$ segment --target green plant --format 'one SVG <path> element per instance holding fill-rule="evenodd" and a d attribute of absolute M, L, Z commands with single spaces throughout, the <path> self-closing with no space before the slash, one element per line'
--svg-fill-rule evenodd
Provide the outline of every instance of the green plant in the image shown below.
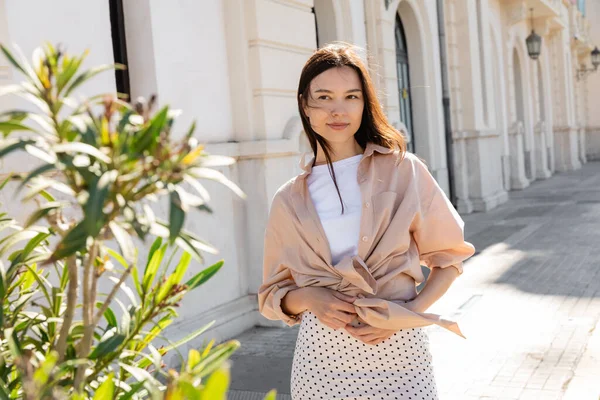
<path fill-rule="evenodd" d="M 185 294 L 201 285 L 222 268 L 222 260 L 183 281 L 184 276 L 193 258 L 202 261 L 202 253 L 217 251 L 197 236 L 183 229 L 186 214 L 193 209 L 209 212 L 209 195 L 198 179 L 218 180 L 243 198 L 241 190 L 212 167 L 231 165 L 233 159 L 208 155 L 194 137 L 194 125 L 178 140 L 173 137 L 172 128 L 176 113 L 165 106 L 153 115 L 154 96 L 147 104 L 141 100 L 134 107 L 112 95 L 93 96 L 77 103 L 72 96 L 75 89 L 99 73 L 116 67 L 104 66 L 79 72 L 86 55 L 72 56 L 48 44 L 34 52 L 31 65 L 17 50 L 16 56 L 3 45 L 1 50 L 13 66 L 25 76 L 25 83 L 0 89 L 2 95 L 11 94 L 25 98 L 38 112 L 15 110 L 0 115 L 0 158 L 21 150 L 40 161 L 32 171 L 12 173 L 10 179 L 19 182 L 19 192 L 25 190 L 23 201 L 36 200 L 37 206 L 22 228 L 4 213 L 0 214 L 0 230 L 7 233 L 0 241 L 0 399 L 92 399 L 204 399 L 223 398 L 228 384 L 227 357 L 240 345 L 235 340 L 190 351 L 179 372 L 167 369 L 162 359 L 165 354 L 202 333 L 207 327 L 192 333 L 180 342 L 157 348 L 153 345 L 161 333 L 177 316 L 176 308 Z M 168 220 L 164 222 L 155 216 L 149 204 L 167 196 L 170 204 Z M 155 238 L 141 271 L 134 241 Z M 98 294 L 99 281 L 112 280 L 110 293 Z M 122 292 L 128 301 L 120 301 L 117 292 Z"/>

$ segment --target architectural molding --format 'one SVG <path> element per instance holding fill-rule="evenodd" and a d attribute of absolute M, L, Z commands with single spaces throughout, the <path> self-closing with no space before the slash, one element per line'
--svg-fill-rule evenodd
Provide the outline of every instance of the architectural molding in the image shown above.
<path fill-rule="evenodd" d="M 453 140 L 480 139 L 495 138 L 500 136 L 500 133 L 498 133 L 497 129 L 478 129 L 474 130 L 462 130 L 453 132 Z"/>
<path fill-rule="evenodd" d="M 289 89 L 267 88 L 257 88 L 253 90 L 253 96 L 256 97 L 266 96 L 279 97 L 291 97 L 295 98 L 297 91 L 294 89 Z"/>
<path fill-rule="evenodd" d="M 507 12 L 508 22 L 510 26 L 515 25 L 527 19 L 528 15 L 528 8 L 525 0 L 515 0 L 507 6 Z"/>
<path fill-rule="evenodd" d="M 508 194 L 504 189 L 498 192 L 491 195 L 480 198 L 475 197 L 470 199 L 474 212 L 486 212 L 494 208 L 508 200 Z"/>
<path fill-rule="evenodd" d="M 286 6 L 303 11 L 310 12 L 312 12 L 312 7 L 311 2 L 305 2 L 297 0 L 268 0 L 268 1 Z"/>
<path fill-rule="evenodd" d="M 209 338 L 214 339 L 219 342 L 230 339 L 240 334 L 249 327 L 257 325 L 259 322 L 260 316 L 258 312 L 258 300 L 255 294 L 240 297 L 234 300 L 211 309 L 193 318 L 178 318 L 167 330 L 170 340 L 174 342 L 199 329 L 213 322 L 213 325 L 201 335 L 179 348 L 180 353 L 187 354 L 189 349 L 198 347 Z M 168 365 L 177 365 L 179 359 L 176 353 L 174 353 L 164 358 Z"/>
<path fill-rule="evenodd" d="M 248 42 L 249 48 L 256 47 L 272 48 L 273 49 L 290 52 L 306 55 L 312 55 L 315 49 L 307 47 L 294 45 L 287 43 L 279 42 L 263 39 L 253 39 Z"/>
<path fill-rule="evenodd" d="M 276 139 L 258 140 L 234 142 L 217 142 L 204 144 L 208 153 L 222 155 L 232 157 L 239 160 L 246 159 L 260 159 L 296 155 L 301 153 L 300 137 L 303 133 L 303 126 L 299 117 L 291 117 L 284 130 L 282 139 Z"/>

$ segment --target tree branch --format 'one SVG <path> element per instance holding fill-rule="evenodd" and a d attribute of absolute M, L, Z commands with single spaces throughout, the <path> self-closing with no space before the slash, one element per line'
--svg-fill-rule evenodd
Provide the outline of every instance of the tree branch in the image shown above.
<path fill-rule="evenodd" d="M 93 323 L 93 310 L 95 306 L 93 297 L 95 296 L 95 288 L 91 287 L 96 285 L 98 280 L 94 279 L 95 273 L 94 263 L 98 252 L 98 243 L 95 239 L 90 248 L 84 268 L 83 287 L 83 312 L 84 334 L 79 346 L 78 358 L 86 358 L 91 348 L 95 326 Z M 84 383 L 85 365 L 80 365 L 77 369 L 74 382 L 74 388 L 80 392 L 83 390 Z"/>
<path fill-rule="evenodd" d="M 67 306 L 63 318 L 63 324 L 62 324 L 57 343 L 56 350 L 59 355 L 59 363 L 65 359 L 67 339 L 74 315 L 74 311 L 76 307 L 77 301 L 78 273 L 76 256 L 74 255 L 67 259 L 66 265 L 68 272 L 69 279 L 67 293 Z"/>
<path fill-rule="evenodd" d="M 113 287 L 111 291 L 103 303 L 101 308 L 96 314 L 93 321 L 94 325 L 97 325 L 98 322 L 110 305 L 113 299 L 116 295 L 121 286 L 127 278 L 132 270 L 133 264 L 130 264 L 127 268 L 123 273 L 119 281 Z"/>

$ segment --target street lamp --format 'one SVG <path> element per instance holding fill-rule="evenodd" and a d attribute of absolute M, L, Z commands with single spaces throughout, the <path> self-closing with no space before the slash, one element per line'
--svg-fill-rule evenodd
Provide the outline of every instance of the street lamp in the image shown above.
<path fill-rule="evenodd" d="M 532 31 L 530 35 L 526 38 L 526 42 L 528 53 L 531 59 L 537 60 L 541 52 L 542 39 L 539 35 L 535 33 L 534 27 L 533 16 L 533 8 L 531 8 L 531 17 Z"/>
<path fill-rule="evenodd" d="M 590 73 L 597 71 L 599 66 L 600 66 L 600 51 L 597 46 L 590 52 L 592 67 L 594 68 L 589 68 L 585 67 L 578 70 L 577 71 L 577 79 L 579 80 L 583 78 Z"/>

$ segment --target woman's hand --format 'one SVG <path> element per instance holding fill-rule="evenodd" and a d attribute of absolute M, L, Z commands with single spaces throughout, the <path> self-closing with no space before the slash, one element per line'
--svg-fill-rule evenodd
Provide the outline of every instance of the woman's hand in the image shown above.
<path fill-rule="evenodd" d="M 374 327 L 369 325 L 355 327 L 348 325 L 345 327 L 349 334 L 358 340 L 370 345 L 376 345 L 393 336 L 396 332 L 396 330 L 390 330 L 379 328 Z"/>
<path fill-rule="evenodd" d="M 307 309 L 313 313 L 321 323 L 335 330 L 343 328 L 353 320 L 356 316 L 355 308 L 353 304 L 357 297 L 346 295 L 332 289 L 317 287 L 304 287 L 303 292 L 304 298 L 303 302 Z"/>

